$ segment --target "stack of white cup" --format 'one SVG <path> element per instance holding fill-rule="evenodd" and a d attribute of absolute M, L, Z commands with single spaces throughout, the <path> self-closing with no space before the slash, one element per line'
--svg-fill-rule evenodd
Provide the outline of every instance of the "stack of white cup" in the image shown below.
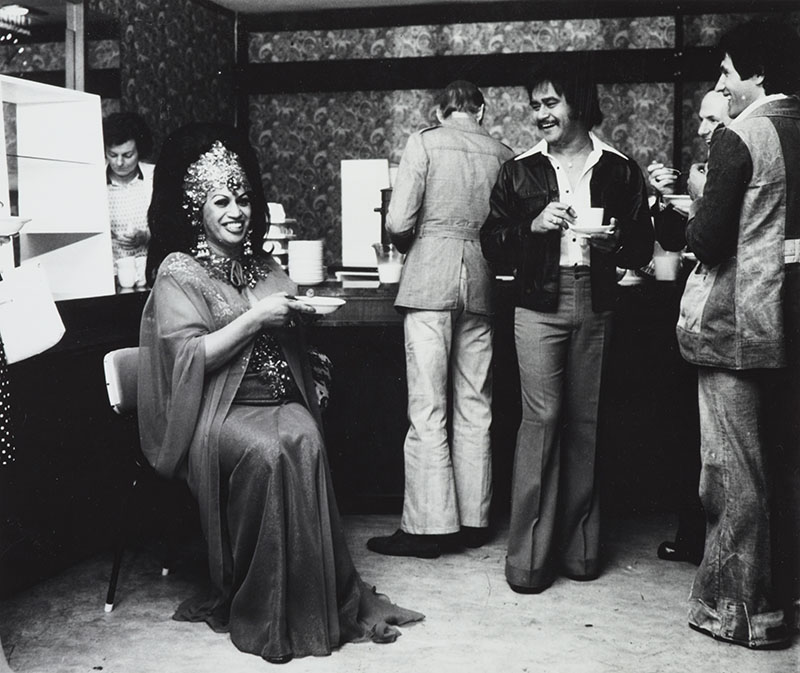
<path fill-rule="evenodd" d="M 325 278 L 325 273 L 323 263 L 323 240 L 289 240 L 288 245 L 288 272 L 291 279 L 299 285 L 314 285 L 323 282 Z"/>

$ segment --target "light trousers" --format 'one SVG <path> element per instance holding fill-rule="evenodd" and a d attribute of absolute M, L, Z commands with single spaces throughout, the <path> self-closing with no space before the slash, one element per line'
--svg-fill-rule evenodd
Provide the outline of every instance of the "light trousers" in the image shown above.
<path fill-rule="evenodd" d="M 488 525 L 492 486 L 490 433 L 492 392 L 492 325 L 489 317 L 468 312 L 460 307 L 452 311 L 407 310 L 404 321 L 406 361 L 408 386 L 408 410 L 409 426 L 404 445 L 405 477 L 404 500 L 401 529 L 412 534 L 445 534 L 457 532 L 461 526 L 483 527 Z M 448 407 L 452 410 L 448 422 Z M 452 392 L 448 400 L 448 387 Z"/>

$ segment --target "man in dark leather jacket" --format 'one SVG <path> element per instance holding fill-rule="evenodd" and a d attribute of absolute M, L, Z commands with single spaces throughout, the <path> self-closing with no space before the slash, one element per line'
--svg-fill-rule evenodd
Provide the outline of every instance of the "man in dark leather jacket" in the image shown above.
<path fill-rule="evenodd" d="M 652 256 L 654 237 L 648 207 L 645 180 L 637 164 L 589 132 L 601 120 L 596 85 L 587 78 L 585 69 L 560 67 L 536 71 L 528 89 L 536 123 L 544 139 L 533 148 L 503 165 L 491 195 L 490 213 L 481 230 L 482 253 L 491 263 L 513 268 L 516 287 L 515 336 L 522 396 L 522 417 L 515 456 L 506 578 L 513 591 L 532 594 L 548 588 L 558 574 L 577 580 L 595 579 L 599 573 L 599 513 L 595 466 L 597 418 L 601 376 L 616 295 L 616 267 L 636 269 L 646 265 Z"/>

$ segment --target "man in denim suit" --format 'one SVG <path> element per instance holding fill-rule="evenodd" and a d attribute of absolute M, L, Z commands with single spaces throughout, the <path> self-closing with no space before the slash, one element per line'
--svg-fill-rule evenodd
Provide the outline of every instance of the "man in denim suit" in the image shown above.
<path fill-rule="evenodd" d="M 800 99 L 793 95 L 800 85 L 800 37 L 788 25 L 756 21 L 735 28 L 720 41 L 720 75 L 716 88 L 728 98 L 731 123 L 713 135 L 706 176 L 690 174 L 690 192 L 706 179 L 701 197 L 692 202 L 685 238 L 700 262 L 684 290 L 677 332 L 682 355 L 698 367 L 702 468 L 699 493 L 707 516 L 706 546 L 690 595 L 689 626 L 714 638 L 754 648 L 772 648 L 790 645 L 791 631 L 798 628 L 800 600 L 799 508 L 800 486 L 800 245 Z"/>
<path fill-rule="evenodd" d="M 483 93 L 471 82 L 457 81 L 449 84 L 441 95 L 436 113 L 440 124 L 413 134 L 409 139 L 398 170 L 385 225 L 391 239 L 402 252 L 408 251 L 395 304 L 404 314 L 409 427 L 404 446 L 405 484 L 403 513 L 400 528 L 392 536 L 371 538 L 367 548 L 381 554 L 433 558 L 461 543 L 470 547 L 479 547 L 487 540 L 492 483 L 490 447 L 492 332 L 492 274 L 480 250 L 479 229 L 489 211 L 489 194 L 502 163 L 513 156 L 512 150 L 488 134 L 481 125 L 485 107 Z M 452 391 L 451 433 L 448 437 L 448 382 Z"/>

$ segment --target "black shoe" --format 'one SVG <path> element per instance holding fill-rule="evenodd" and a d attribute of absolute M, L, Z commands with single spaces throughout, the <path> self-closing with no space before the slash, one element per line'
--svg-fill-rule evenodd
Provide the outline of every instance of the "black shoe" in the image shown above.
<path fill-rule="evenodd" d="M 432 542 L 438 546 L 440 553 L 456 553 L 462 551 L 463 543 L 460 533 L 456 532 L 457 533 L 443 534 L 419 535 L 415 537 L 420 537 Z"/>
<path fill-rule="evenodd" d="M 293 658 L 293 654 L 285 654 L 287 655 L 272 656 L 268 656 L 264 658 L 268 663 L 275 664 L 285 664 L 290 662 Z"/>
<path fill-rule="evenodd" d="M 657 551 L 658 558 L 664 560 L 668 561 L 689 562 L 695 565 L 699 565 L 702 560 L 703 555 L 702 551 L 692 550 L 689 547 L 681 545 L 675 542 L 665 541 L 660 544 Z"/>
<path fill-rule="evenodd" d="M 565 571 L 561 573 L 567 578 L 574 581 L 584 582 L 591 581 L 598 579 L 600 573 L 588 573 L 584 574 L 572 573 Z"/>
<path fill-rule="evenodd" d="M 490 540 L 491 536 L 491 530 L 487 527 L 481 527 L 461 526 L 460 533 L 461 542 L 465 547 L 472 548 L 480 548 Z"/>
<path fill-rule="evenodd" d="M 438 558 L 441 553 L 439 544 L 429 539 L 432 536 L 411 534 L 399 529 L 393 535 L 387 536 L 370 538 L 367 542 L 367 549 L 380 554 L 392 556 L 408 556 L 422 558 Z"/>

